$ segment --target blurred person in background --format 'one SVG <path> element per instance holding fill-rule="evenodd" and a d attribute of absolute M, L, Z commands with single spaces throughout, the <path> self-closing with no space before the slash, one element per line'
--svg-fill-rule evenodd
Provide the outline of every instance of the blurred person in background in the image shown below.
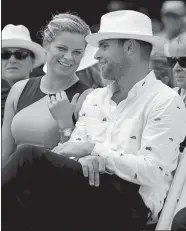
<path fill-rule="evenodd" d="M 66 13 L 68 14 L 55 15 L 43 31 L 43 46 L 46 52 L 47 72 L 44 76 L 19 81 L 13 85 L 6 101 L 4 119 L 2 129 L 2 162 L 6 161 L 16 148 L 24 144 L 30 144 L 48 148 L 51 149 L 59 143 L 61 134 L 60 131 L 63 121 L 60 121 L 60 125 L 56 122 L 57 118 L 51 115 L 47 102 L 51 101 L 55 101 L 56 97 L 61 99 L 61 92 L 63 92 L 64 100 L 60 114 L 64 114 L 67 113 L 68 125 L 73 127 L 73 120 L 75 123 L 75 116 L 73 113 L 71 102 L 74 98 L 77 99 L 77 94 L 83 93 L 88 87 L 83 83 L 79 79 L 75 73 L 83 56 L 87 44 L 85 38 L 90 32 L 89 26 L 81 19 L 77 16 Z M 78 107 L 82 107 L 80 102 L 74 110 Z M 82 94 L 79 98 L 78 102 L 83 98 Z"/>
<path fill-rule="evenodd" d="M 173 74 L 175 79 L 176 85 L 175 89 L 174 87 L 175 92 L 176 90 L 183 100 L 186 107 L 186 32 L 182 34 L 178 36 L 178 37 L 171 41 L 171 43 L 166 44 L 168 51 L 169 57 L 167 57 L 167 60 L 169 64 L 173 70 Z M 183 150 L 186 146 L 186 138 L 180 145 L 180 151 L 182 152 Z"/>
<path fill-rule="evenodd" d="M 121 1 L 117 0 L 113 0 L 115 1 L 110 1 L 108 5 L 107 6 L 108 13 L 109 12 L 121 10 L 124 10 L 131 9 L 132 5 L 132 3 L 128 2 Z"/>
<path fill-rule="evenodd" d="M 169 41 L 170 41 L 176 37 L 182 32 L 184 31 L 184 18 L 186 14 L 186 7 L 184 2 L 182 1 L 165 1 L 162 6 L 161 11 L 161 19 L 163 26 L 163 30 L 159 33 L 155 34 L 160 37 L 162 37 Z M 175 82 L 173 76 L 172 70 L 169 65 L 167 61 L 166 55 L 167 51 L 162 49 L 153 49 L 151 56 L 151 67 L 155 72 L 156 75 L 158 79 L 160 79 L 166 84 L 171 87 L 175 87 Z"/>
<path fill-rule="evenodd" d="M 41 65 L 45 62 L 45 52 L 43 48 L 38 44 L 32 41 L 31 39 L 29 30 L 23 25 L 19 25 L 7 24 L 2 31 L 2 49 L 1 53 L 2 69 L 2 78 L 9 82 L 12 87 L 17 81 L 29 78 L 31 73 L 33 69 Z"/>
<path fill-rule="evenodd" d="M 169 64 L 173 69 L 173 72 L 176 83 L 176 87 L 174 88 L 179 94 L 182 98 L 186 106 L 186 32 L 182 34 L 181 34 L 170 43 L 168 49 L 169 55 L 167 58 L 167 60 Z"/>
<path fill-rule="evenodd" d="M 163 52 L 161 53 L 163 54 L 157 53 L 159 52 L 154 53 L 154 50 L 151 55 L 150 66 L 151 69 L 155 71 L 154 72 L 156 76 L 157 79 L 162 81 L 163 83 L 172 88 L 175 87 L 175 82 L 173 76 L 172 69 L 168 63 L 166 58 Z"/>
<path fill-rule="evenodd" d="M 183 32 L 185 28 L 185 24 L 184 19 L 186 15 L 186 6 L 184 1 L 178 1 L 165 1 L 162 6 L 161 11 L 161 18 L 163 26 L 163 31 L 157 34 L 157 36 L 160 36 L 168 40 L 171 40 L 178 36 L 179 34 Z"/>
<path fill-rule="evenodd" d="M 151 18 L 152 22 L 152 26 L 153 34 L 156 34 L 161 31 L 161 25 L 160 21 L 154 18 Z M 142 6 L 140 7 L 139 7 L 137 11 L 141 12 L 141 13 L 145 14 L 150 17 L 148 8 Z"/>
<path fill-rule="evenodd" d="M 183 33 L 174 39 L 169 43 L 166 44 L 169 57 L 168 55 L 167 59 L 169 64 L 173 70 L 174 77 L 176 82 L 176 87 L 173 89 L 180 95 L 184 102 L 186 107 L 186 33 Z M 179 211 L 175 214 L 171 227 L 171 231 L 182 231 L 186 230 L 186 206 Z M 180 152 L 184 152 L 184 148 L 186 151 L 186 137 L 185 139 L 180 145 Z M 186 153 L 182 153 L 185 154 L 186 154 Z"/>

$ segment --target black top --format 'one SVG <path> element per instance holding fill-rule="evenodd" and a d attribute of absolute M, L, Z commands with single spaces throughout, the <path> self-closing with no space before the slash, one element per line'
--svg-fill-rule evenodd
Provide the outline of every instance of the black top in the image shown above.
<path fill-rule="evenodd" d="M 18 112 L 24 108 L 39 100 L 45 96 L 47 95 L 40 90 L 40 86 L 41 78 L 43 77 L 35 77 L 37 78 L 32 78 L 28 81 L 23 90 L 18 101 L 17 108 L 17 112 Z M 65 90 L 65 91 L 70 102 L 75 94 L 78 93 L 83 93 L 88 87 L 83 83 L 79 80 L 73 85 L 69 88 Z"/>
<path fill-rule="evenodd" d="M 43 93 L 40 88 L 41 78 L 43 77 L 35 77 L 37 78 L 33 78 L 29 79 L 22 92 L 18 101 L 17 108 L 17 112 L 34 103 L 47 95 L 48 94 Z M 80 96 L 85 90 L 89 89 L 88 88 L 84 83 L 79 80 L 73 85 L 69 88 L 65 90 L 65 91 L 70 102 L 72 102 L 71 101 L 73 97 L 76 93 L 80 93 Z M 72 119 L 74 123 L 75 125 L 75 118 L 74 113 Z M 52 95 L 51 93 L 50 95 Z"/>

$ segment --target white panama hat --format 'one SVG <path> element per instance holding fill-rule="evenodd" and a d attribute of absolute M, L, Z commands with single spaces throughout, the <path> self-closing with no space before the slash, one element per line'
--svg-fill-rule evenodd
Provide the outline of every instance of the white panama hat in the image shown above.
<path fill-rule="evenodd" d="M 33 42 L 31 39 L 29 30 L 23 25 L 17 25 L 9 24 L 5 26 L 2 31 L 2 48 L 9 47 L 23 48 L 29 50 L 33 52 L 35 56 L 34 64 L 34 68 L 39 66 L 45 63 L 45 51 L 43 47 L 37 43 Z"/>
<path fill-rule="evenodd" d="M 99 48 L 96 48 L 88 44 L 87 45 L 87 46 L 85 50 L 84 55 L 81 60 L 80 64 L 77 70 L 75 71 L 77 72 L 92 66 L 96 64 L 97 62 L 98 64 L 98 60 L 94 59 L 94 55 L 95 55 L 98 49 Z M 47 65 L 45 64 L 43 68 L 43 70 L 46 74 L 47 70 Z"/>
<path fill-rule="evenodd" d="M 103 40 L 112 39 L 132 39 L 145 41 L 150 43 L 155 47 L 163 47 L 166 41 L 166 40 L 162 38 L 157 36 L 153 36 L 151 19 L 146 15 L 136 11 L 128 10 L 123 10 L 119 11 L 116 11 L 108 13 L 102 16 L 101 19 L 100 29 L 98 33 L 94 33 L 89 35 L 85 38 L 87 42 L 93 46 L 99 47 L 98 43 Z"/>

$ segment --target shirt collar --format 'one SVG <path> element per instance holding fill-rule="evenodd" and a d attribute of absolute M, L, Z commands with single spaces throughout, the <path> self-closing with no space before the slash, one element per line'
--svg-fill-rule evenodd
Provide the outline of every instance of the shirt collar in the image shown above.
<path fill-rule="evenodd" d="M 142 92 L 144 92 L 144 90 L 146 87 L 146 86 L 150 84 L 156 80 L 157 80 L 155 75 L 154 72 L 155 71 L 150 71 L 145 77 L 134 85 L 128 93 L 128 97 L 132 98 L 133 97 L 137 96 L 138 95 Z M 112 96 L 117 90 L 117 86 L 115 80 L 114 82 L 107 86 L 107 89 L 110 96 Z"/>

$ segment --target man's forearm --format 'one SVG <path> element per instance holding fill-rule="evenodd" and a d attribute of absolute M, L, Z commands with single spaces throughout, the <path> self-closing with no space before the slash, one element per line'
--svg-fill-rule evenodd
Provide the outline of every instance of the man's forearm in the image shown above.
<path fill-rule="evenodd" d="M 90 155 L 95 145 L 96 144 L 85 142 L 67 142 L 62 149 L 60 153 L 60 154 L 65 156 L 70 157 L 80 158 L 85 156 Z"/>

